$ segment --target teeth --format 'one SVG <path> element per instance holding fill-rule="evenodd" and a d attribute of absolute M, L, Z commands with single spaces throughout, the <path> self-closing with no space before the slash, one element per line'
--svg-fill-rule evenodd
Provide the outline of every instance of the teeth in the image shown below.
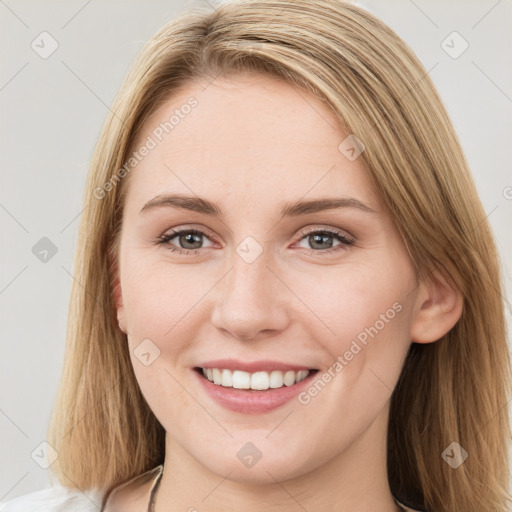
<path fill-rule="evenodd" d="M 271 372 L 261 371 L 253 373 L 237 370 L 233 371 L 225 369 L 209 368 L 208 369 L 202 368 L 202 373 L 210 382 L 225 387 L 232 387 L 238 389 L 266 390 L 270 388 L 279 388 L 285 386 L 290 386 L 303 380 L 309 375 L 310 370 L 292 371 L 273 371 Z"/>
<path fill-rule="evenodd" d="M 212 374 L 213 372 L 213 382 L 218 385 L 221 385 L 222 379 L 222 374 L 221 370 L 214 368 Z M 208 375 L 205 376 L 209 379 L 208 380 L 212 381 L 212 379 L 210 379 Z"/>
<path fill-rule="evenodd" d="M 232 381 L 232 372 L 228 370 L 222 370 L 221 379 L 221 385 L 225 387 L 231 387 L 233 386 Z"/>

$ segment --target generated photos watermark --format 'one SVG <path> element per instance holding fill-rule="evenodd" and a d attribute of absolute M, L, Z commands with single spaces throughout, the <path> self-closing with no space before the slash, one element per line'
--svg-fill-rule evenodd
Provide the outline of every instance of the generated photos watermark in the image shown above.
<path fill-rule="evenodd" d="M 310 403 L 311 399 L 318 395 L 330 381 L 334 379 L 354 358 L 358 354 L 367 346 L 369 341 L 377 336 L 396 315 L 402 311 L 403 307 L 399 302 L 395 302 L 386 312 L 379 315 L 379 319 L 375 321 L 373 325 L 362 330 L 352 341 L 349 349 L 342 354 L 338 356 L 333 364 L 313 381 L 309 387 L 298 395 L 298 400 L 301 404 L 306 405 Z"/>
<path fill-rule="evenodd" d="M 191 110 L 199 104 L 195 97 L 189 97 L 186 103 L 175 109 L 173 115 L 170 116 L 168 120 L 161 123 L 155 128 L 140 147 L 132 153 L 123 166 L 114 173 L 109 180 L 100 187 L 95 188 L 93 194 L 95 198 L 101 200 L 132 170 L 163 140 L 165 136 L 172 132 L 175 127 L 181 123 L 183 119 L 193 111 Z"/>

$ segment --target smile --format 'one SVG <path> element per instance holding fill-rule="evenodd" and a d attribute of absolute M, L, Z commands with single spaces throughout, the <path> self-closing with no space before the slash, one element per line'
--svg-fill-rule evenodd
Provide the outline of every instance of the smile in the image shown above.
<path fill-rule="evenodd" d="M 203 391 L 215 403 L 223 408 L 242 414 L 260 414 L 269 412 L 291 401 L 304 389 L 309 385 L 318 371 L 317 369 L 310 369 L 259 371 L 249 372 L 241 370 L 210 367 L 195 367 L 193 372 L 196 376 Z"/>
<path fill-rule="evenodd" d="M 215 368 L 201 368 L 203 376 L 218 386 L 228 387 L 238 389 L 243 389 L 262 390 L 282 388 L 284 386 L 291 386 L 305 379 L 313 370 L 287 371 L 274 371 L 270 372 L 264 371 L 259 371 L 252 373 L 240 370 L 234 370 Z"/>

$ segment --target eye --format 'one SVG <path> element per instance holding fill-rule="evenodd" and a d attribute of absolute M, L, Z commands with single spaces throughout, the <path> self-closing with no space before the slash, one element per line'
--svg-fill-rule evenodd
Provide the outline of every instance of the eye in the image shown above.
<path fill-rule="evenodd" d="M 315 229 L 317 230 L 304 231 L 300 233 L 304 236 L 300 241 L 306 240 L 306 243 L 313 248 L 312 252 L 329 253 L 334 251 L 346 249 L 349 246 L 354 245 L 355 240 L 347 234 L 343 232 L 326 229 Z M 333 247 L 333 243 L 332 238 L 340 242 L 338 245 Z"/>
<path fill-rule="evenodd" d="M 183 254 L 189 255 L 199 249 L 202 249 L 201 245 L 203 238 L 207 238 L 204 232 L 193 229 L 183 229 L 179 230 L 173 230 L 169 233 L 165 234 L 158 238 L 158 242 L 157 243 L 162 245 L 166 244 L 170 244 L 169 250 Z M 170 243 L 174 238 L 178 238 L 178 243 L 183 247 L 173 247 Z"/>

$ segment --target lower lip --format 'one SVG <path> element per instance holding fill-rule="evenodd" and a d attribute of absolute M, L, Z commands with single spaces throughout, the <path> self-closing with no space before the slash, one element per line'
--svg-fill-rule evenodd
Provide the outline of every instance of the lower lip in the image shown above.
<path fill-rule="evenodd" d="M 280 388 L 270 388 L 266 390 L 238 389 L 230 387 L 226 387 L 212 383 L 197 370 L 193 370 L 204 389 L 214 400 L 222 406 L 233 411 L 246 414 L 259 414 L 267 412 L 281 406 L 294 398 L 306 387 L 310 384 L 317 372 L 312 372 L 303 380 L 291 386 L 284 386 Z"/>

